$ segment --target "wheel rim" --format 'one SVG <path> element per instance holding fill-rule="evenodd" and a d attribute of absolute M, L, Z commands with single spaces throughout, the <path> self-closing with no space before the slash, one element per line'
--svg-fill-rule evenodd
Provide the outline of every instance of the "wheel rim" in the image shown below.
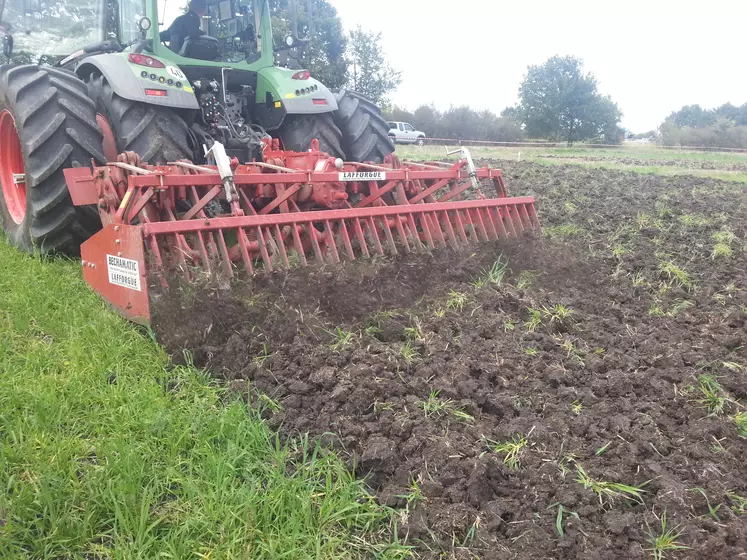
<path fill-rule="evenodd" d="M 26 214 L 26 186 L 25 171 L 22 150 L 14 119 L 8 110 L 3 110 L 0 114 L 0 164 L 0 182 L 2 186 L 2 194 L 11 219 L 17 224 L 22 224 Z"/>
<path fill-rule="evenodd" d="M 110 162 L 116 161 L 118 154 L 116 146 L 116 142 L 113 131 L 109 122 L 102 114 L 96 114 L 96 121 L 103 134 L 103 150 L 105 158 Z"/>

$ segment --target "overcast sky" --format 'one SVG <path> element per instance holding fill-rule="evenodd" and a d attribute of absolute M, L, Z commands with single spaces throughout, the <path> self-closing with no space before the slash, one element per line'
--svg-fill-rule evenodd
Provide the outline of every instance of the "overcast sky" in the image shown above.
<path fill-rule="evenodd" d="M 553 55 L 573 55 L 583 59 L 585 69 L 596 75 L 601 93 L 609 94 L 624 112 L 622 125 L 637 133 L 657 127 L 668 114 L 686 104 L 696 103 L 709 108 L 728 102 L 740 105 L 747 101 L 747 0 L 710 0 L 706 2 L 691 0 L 628 0 L 614 3 L 607 0 L 524 1 L 484 0 L 329 0 L 337 9 L 347 29 L 360 24 L 366 29 L 382 32 L 383 45 L 393 67 L 402 71 L 403 83 L 392 96 L 393 101 L 410 109 L 432 101 L 440 110 L 459 103 L 497 111 L 516 103 L 518 86 L 529 64 L 540 64 Z"/>

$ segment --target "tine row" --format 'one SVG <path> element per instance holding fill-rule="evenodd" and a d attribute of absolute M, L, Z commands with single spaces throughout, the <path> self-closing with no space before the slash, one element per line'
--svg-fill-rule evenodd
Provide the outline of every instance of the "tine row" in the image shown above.
<path fill-rule="evenodd" d="M 286 224 L 246 226 L 178 236 L 179 262 L 172 263 L 189 274 L 184 258 L 191 259 L 191 267 L 197 266 L 209 273 L 210 261 L 219 261 L 229 277 L 233 276 L 233 263 L 242 264 L 247 274 L 253 275 L 257 264 L 267 271 L 299 265 L 307 266 L 311 260 L 320 263 L 339 263 L 343 256 L 352 261 L 358 256 L 396 254 L 400 251 L 407 253 L 450 246 L 456 248 L 473 244 L 520 236 L 527 230 L 539 230 L 539 224 L 533 203 L 503 204 L 495 206 L 480 206 L 464 209 L 441 209 L 423 212 L 422 205 L 413 205 L 413 211 L 380 216 L 341 217 L 336 219 L 315 220 L 313 211 L 308 213 L 309 221 L 298 221 L 298 213 L 287 214 L 295 218 Z M 232 244 L 229 248 L 226 242 L 230 239 Z"/>

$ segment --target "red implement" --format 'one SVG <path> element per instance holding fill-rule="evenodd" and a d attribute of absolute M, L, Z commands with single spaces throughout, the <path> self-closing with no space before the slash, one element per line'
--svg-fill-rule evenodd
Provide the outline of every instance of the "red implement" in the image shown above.
<path fill-rule="evenodd" d="M 375 254 L 421 251 L 448 246 L 456 248 L 478 242 L 521 236 L 525 230 L 540 230 L 532 197 L 508 197 L 500 170 L 484 167 L 475 169 L 469 156 L 454 163 L 425 163 L 401 162 L 392 155 L 382 164 L 341 162 L 318 150 L 316 142 L 308 153 L 280 151 L 276 140 L 265 145 L 264 161 L 240 164 L 235 160 L 216 166 L 198 166 L 188 162 L 175 162 L 165 166 L 141 165 L 137 156 L 129 152 L 103 167 L 65 169 L 65 176 L 74 204 L 97 204 L 104 228 L 81 246 L 85 280 L 127 318 L 142 323 L 150 322 L 149 281 L 166 287 L 170 278 L 178 274 L 189 282 L 201 274 L 222 274 L 230 278 L 243 270 L 247 275 L 316 262 L 325 263 Z"/>

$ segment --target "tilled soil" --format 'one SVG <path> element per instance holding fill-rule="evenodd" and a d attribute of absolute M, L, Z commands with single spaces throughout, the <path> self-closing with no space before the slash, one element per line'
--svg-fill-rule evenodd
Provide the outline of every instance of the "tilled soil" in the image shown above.
<path fill-rule="evenodd" d="M 398 510 L 399 532 L 423 558 L 650 558 L 653 536 L 660 535 L 663 517 L 681 549 L 664 552 L 671 558 L 745 558 L 747 552 L 747 484 L 747 441 L 734 420 L 747 402 L 747 252 L 747 205 L 742 185 L 688 177 L 668 178 L 603 170 L 503 162 L 507 185 L 512 194 L 534 194 L 545 235 L 458 254 L 448 250 L 412 258 L 353 263 L 337 268 L 305 270 L 262 278 L 230 292 L 200 291 L 163 301 L 154 323 L 158 336 L 178 360 L 188 348 L 194 361 L 228 383 L 233 390 L 264 404 L 268 421 L 286 435 L 308 433 L 344 454 L 380 500 Z M 641 487 L 640 500 L 597 494 L 581 482 L 583 473 L 598 483 L 618 483 Z M 501 284 L 475 285 L 498 259 L 509 266 Z M 515 463 L 502 444 L 519 444 Z M 707 400 L 702 388 L 712 388 L 713 398 Z"/>

